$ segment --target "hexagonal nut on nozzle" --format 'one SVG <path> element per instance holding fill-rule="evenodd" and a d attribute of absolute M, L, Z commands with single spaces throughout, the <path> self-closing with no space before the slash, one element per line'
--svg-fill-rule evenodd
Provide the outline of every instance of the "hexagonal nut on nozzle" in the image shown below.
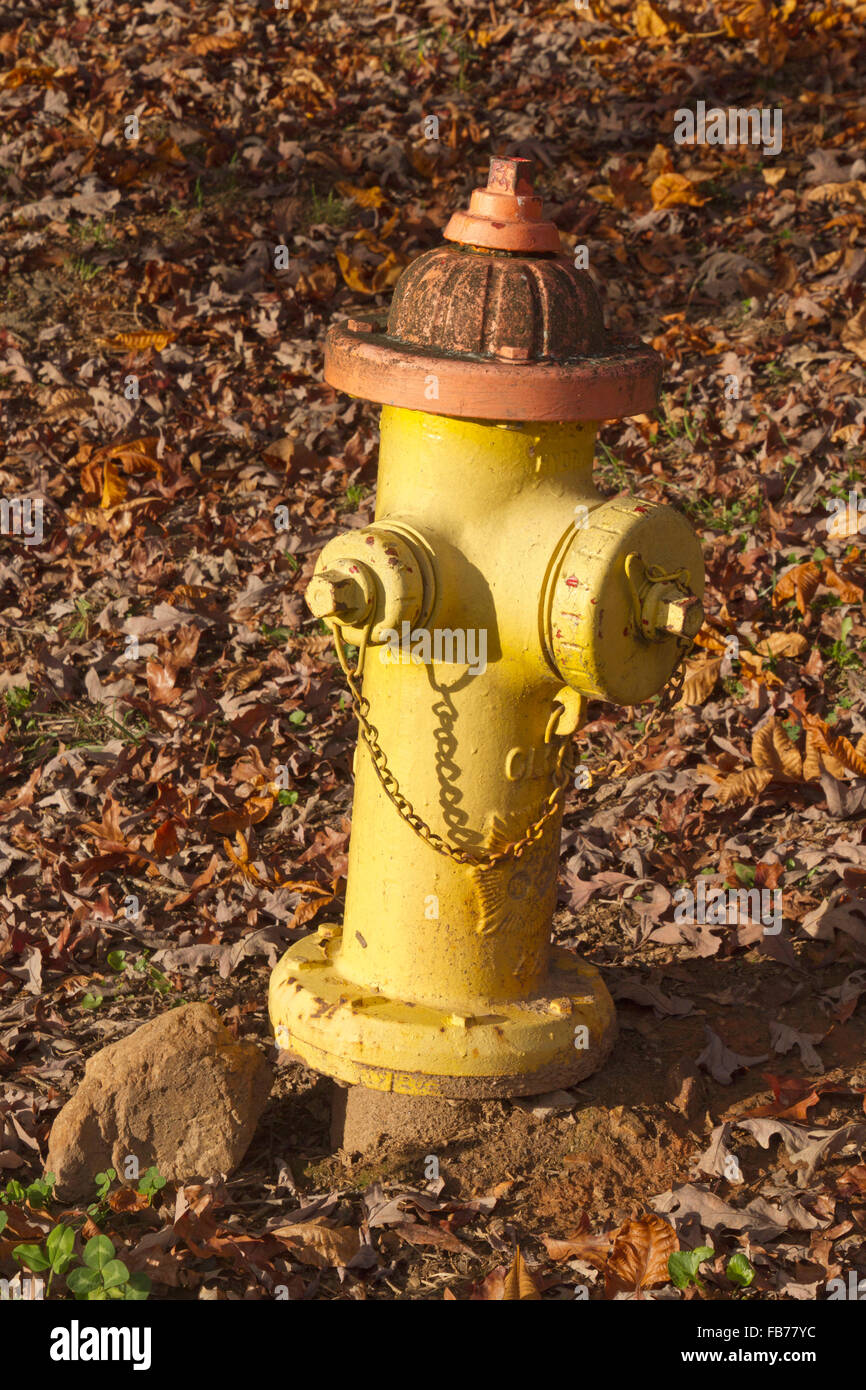
<path fill-rule="evenodd" d="M 355 561 L 351 566 L 329 568 L 314 575 L 306 590 L 305 596 L 307 604 L 313 614 L 320 619 L 334 619 L 345 624 L 354 625 L 362 622 L 368 617 L 372 607 L 374 591 L 372 578 L 364 565 Z"/>
<path fill-rule="evenodd" d="M 691 639 L 695 637 L 703 624 L 704 612 L 701 600 L 695 595 L 683 596 L 663 601 L 659 606 L 657 617 L 658 627 L 667 633 Z"/>

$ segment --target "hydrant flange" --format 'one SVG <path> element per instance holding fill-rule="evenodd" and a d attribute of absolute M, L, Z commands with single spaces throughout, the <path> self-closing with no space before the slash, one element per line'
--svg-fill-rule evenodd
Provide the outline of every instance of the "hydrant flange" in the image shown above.
<path fill-rule="evenodd" d="M 437 1008 L 392 997 L 370 988 L 352 988 L 335 963 L 342 949 L 342 933 L 332 924 L 324 924 L 316 935 L 304 938 L 286 953 L 270 977 L 269 1006 L 272 1019 L 291 1017 L 291 1026 L 276 1024 L 276 1045 L 295 1052 L 311 1067 L 349 1083 L 406 1095 L 475 1098 L 528 1095 L 572 1085 L 596 1069 L 613 1044 L 616 1028 L 613 1004 L 596 968 L 566 950 L 552 951 L 547 991 L 530 999 L 496 1005 L 486 1012 L 458 1008 Z"/>

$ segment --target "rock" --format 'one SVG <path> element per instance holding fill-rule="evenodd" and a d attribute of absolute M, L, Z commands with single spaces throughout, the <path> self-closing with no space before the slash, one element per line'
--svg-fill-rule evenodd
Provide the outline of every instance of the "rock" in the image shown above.
<path fill-rule="evenodd" d="M 270 1091 L 273 1071 L 255 1043 L 235 1040 L 211 1005 L 191 1003 L 165 1013 L 89 1058 L 80 1086 L 58 1115 L 50 1132 L 47 1170 L 55 1174 L 58 1196 L 68 1200 L 93 1198 L 95 1174 L 113 1166 L 123 1181 L 125 1159 L 134 1154 L 141 1174 L 152 1165 L 170 1181 L 227 1174 L 237 1167 L 249 1144 Z"/>
<path fill-rule="evenodd" d="M 609 1116 L 609 1126 L 611 1133 L 614 1137 L 635 1138 L 642 1139 L 648 1137 L 648 1130 L 637 1114 L 623 1106 L 619 1105 L 611 1109 Z"/>

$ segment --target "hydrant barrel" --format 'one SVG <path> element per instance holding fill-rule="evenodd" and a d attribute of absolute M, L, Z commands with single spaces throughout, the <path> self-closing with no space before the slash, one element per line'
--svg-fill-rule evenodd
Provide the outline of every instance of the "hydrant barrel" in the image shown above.
<path fill-rule="evenodd" d="M 529 160 L 495 159 L 487 185 L 447 224 L 446 245 L 425 253 L 407 268 L 396 288 L 387 323 L 354 319 L 329 331 L 325 377 L 334 385 L 383 404 L 375 521 L 327 543 L 306 591 L 311 610 L 330 625 L 360 725 L 344 917 L 293 944 L 272 974 L 269 1007 L 277 1041 L 332 1077 L 407 1094 L 478 1096 L 529 1094 L 573 1083 L 600 1065 L 615 1040 L 614 1006 L 597 969 L 551 942 L 562 816 L 570 781 L 571 736 L 584 720 L 590 697 L 632 705 L 660 691 L 679 667 L 702 621 L 703 566 L 697 538 L 679 513 L 635 497 L 604 498 L 592 480 L 592 456 L 599 421 L 655 406 L 661 362 L 649 348 L 608 335 L 593 280 L 559 252 L 559 238 L 532 186 Z"/>

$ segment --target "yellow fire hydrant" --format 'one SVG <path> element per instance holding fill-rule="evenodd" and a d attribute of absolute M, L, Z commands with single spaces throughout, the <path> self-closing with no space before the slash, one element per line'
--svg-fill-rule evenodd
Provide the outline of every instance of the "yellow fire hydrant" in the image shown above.
<path fill-rule="evenodd" d="M 444 244 L 410 264 L 396 287 L 387 324 L 351 319 L 328 332 L 324 377 L 334 386 L 383 404 L 376 521 L 333 539 L 320 554 L 306 595 L 311 610 L 330 624 L 360 723 L 345 916 L 292 945 L 272 973 L 269 1007 L 277 1043 L 332 1077 L 380 1090 L 423 1096 L 472 1097 L 531 1094 L 575 1083 L 604 1061 L 615 1036 L 614 1007 L 597 969 L 550 941 L 571 736 L 585 720 L 588 697 L 632 706 L 659 692 L 676 671 L 702 622 L 703 565 L 698 539 L 679 512 L 629 495 L 604 499 L 592 482 L 592 457 L 599 422 L 655 407 L 662 363 L 651 349 L 609 337 L 591 276 L 562 254 L 558 231 L 543 218 L 527 159 L 493 159 L 488 183 L 447 226 Z"/>

